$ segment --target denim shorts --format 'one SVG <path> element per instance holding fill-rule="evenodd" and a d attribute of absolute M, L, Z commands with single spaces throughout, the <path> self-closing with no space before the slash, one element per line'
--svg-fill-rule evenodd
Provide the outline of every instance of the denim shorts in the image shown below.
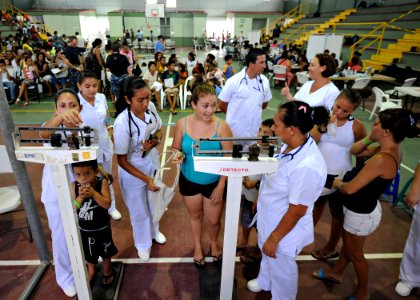
<path fill-rule="evenodd" d="M 343 226 L 346 231 L 357 236 L 367 236 L 377 229 L 379 225 L 381 220 L 382 210 L 379 200 L 375 209 L 369 214 L 362 214 L 356 213 L 344 207 L 343 209 L 344 217 L 344 222 Z"/>

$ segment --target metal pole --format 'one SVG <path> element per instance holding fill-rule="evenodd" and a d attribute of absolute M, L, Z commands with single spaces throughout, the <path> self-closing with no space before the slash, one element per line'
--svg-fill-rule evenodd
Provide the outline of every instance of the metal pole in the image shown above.
<path fill-rule="evenodd" d="M 45 263 L 47 264 L 51 263 L 51 257 L 47 245 L 38 211 L 36 205 L 29 177 L 25 165 L 25 163 L 16 159 L 14 143 L 13 142 L 12 135 L 14 131 L 14 125 L 9 106 L 3 85 L 0 84 L 0 127 L 2 131 L 4 142 L 15 177 L 16 181 L 22 200 L 23 205 L 30 229 L 32 233 L 34 243 L 36 247 L 41 263 Z"/>

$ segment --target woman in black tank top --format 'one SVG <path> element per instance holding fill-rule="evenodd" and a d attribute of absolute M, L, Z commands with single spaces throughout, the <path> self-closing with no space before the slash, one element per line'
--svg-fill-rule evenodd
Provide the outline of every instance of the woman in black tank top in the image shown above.
<path fill-rule="evenodd" d="M 399 143 L 406 137 L 417 137 L 419 130 L 416 126 L 417 122 L 412 111 L 405 109 L 388 109 L 379 113 L 369 135 L 363 139 L 353 144 L 350 152 L 358 157 L 370 157 L 364 164 L 346 173 L 343 179 L 334 179 L 333 186 L 342 194 L 345 217 L 343 235 L 343 244 L 337 264 L 330 270 L 321 270 L 314 272 L 313 276 L 319 279 L 341 282 L 343 273 L 349 262 L 353 263 L 358 279 L 358 285 L 354 295 L 348 299 L 369 299 L 368 288 L 368 264 L 364 256 L 363 247 L 368 235 L 376 229 L 379 224 L 381 216 L 381 208 L 377 200 L 397 174 L 401 155 Z"/>

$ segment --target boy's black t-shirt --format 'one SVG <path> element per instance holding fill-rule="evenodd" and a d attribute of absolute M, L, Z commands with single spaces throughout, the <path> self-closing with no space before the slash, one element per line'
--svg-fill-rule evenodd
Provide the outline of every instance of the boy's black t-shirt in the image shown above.
<path fill-rule="evenodd" d="M 79 223 L 79 227 L 81 230 L 92 231 L 100 230 L 109 225 L 110 221 L 108 210 L 98 205 L 98 203 L 92 198 L 88 198 L 90 199 L 85 199 L 80 209 L 77 210 Z M 98 177 L 94 189 L 99 193 L 101 192 L 102 184 L 102 178 Z M 76 182 L 75 187 L 75 194 L 77 199 L 79 194 L 78 190 L 81 185 Z"/>

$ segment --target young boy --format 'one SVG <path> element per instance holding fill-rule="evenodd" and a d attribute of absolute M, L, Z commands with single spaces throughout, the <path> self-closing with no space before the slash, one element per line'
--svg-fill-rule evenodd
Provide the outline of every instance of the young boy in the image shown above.
<path fill-rule="evenodd" d="M 74 200 L 74 204 L 77 209 L 79 224 L 82 240 L 84 253 L 88 268 L 88 277 L 91 282 L 94 279 L 99 256 L 103 257 L 103 272 L 102 283 L 104 287 L 108 287 L 112 285 L 114 281 L 114 274 L 111 265 L 111 257 L 115 255 L 118 251 L 113 242 L 108 209 L 111 204 L 110 192 L 107 179 L 103 178 L 97 176 L 99 170 L 97 160 L 93 160 L 71 164 L 76 181 L 72 183 L 72 195 Z"/>
<path fill-rule="evenodd" d="M 248 245 L 251 228 L 249 227 L 254 217 L 256 208 L 256 201 L 257 203 L 259 185 L 262 175 L 253 175 L 251 176 L 244 176 L 243 181 L 242 198 L 243 202 L 241 218 L 242 235 L 237 247 L 238 251 L 244 250 Z M 262 122 L 259 129 L 258 135 L 259 137 L 266 136 L 272 137 L 274 134 L 271 128 L 274 123 L 273 119 L 267 119 Z M 247 262 L 252 262 L 261 256 L 260 252 L 257 254 L 252 256 L 249 254 L 241 256 L 241 261 L 246 263 Z"/>
<path fill-rule="evenodd" d="M 233 59 L 232 55 L 229 55 L 229 54 L 225 56 L 224 59 L 226 63 L 224 66 L 222 71 L 225 78 L 228 79 L 234 75 L 235 73 L 232 65 L 233 61 Z"/>

